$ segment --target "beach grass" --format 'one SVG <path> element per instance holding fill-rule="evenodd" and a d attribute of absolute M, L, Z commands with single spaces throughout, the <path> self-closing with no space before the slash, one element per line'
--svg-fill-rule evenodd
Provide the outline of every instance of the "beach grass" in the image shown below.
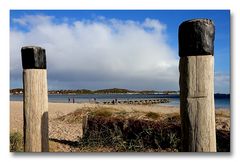
<path fill-rule="evenodd" d="M 12 132 L 14 133 L 10 133 L 10 152 L 23 152 L 23 135 L 19 132 Z"/>
<path fill-rule="evenodd" d="M 147 115 L 146 116 L 149 118 L 154 119 L 158 119 L 159 118 L 159 114 L 154 112 L 149 112 L 145 114 Z"/>

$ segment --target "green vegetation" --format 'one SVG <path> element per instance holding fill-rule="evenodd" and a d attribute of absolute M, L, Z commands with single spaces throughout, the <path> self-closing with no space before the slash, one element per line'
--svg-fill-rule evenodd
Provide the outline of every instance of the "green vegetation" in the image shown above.
<path fill-rule="evenodd" d="M 113 114 L 112 113 L 109 108 L 101 108 L 103 109 L 98 109 L 95 111 L 91 112 L 92 115 L 97 116 L 105 117 L 109 117 Z"/>
<path fill-rule="evenodd" d="M 18 132 L 13 132 L 15 133 L 10 133 L 10 152 L 22 152 L 23 150 L 23 138 L 22 134 Z"/>
<path fill-rule="evenodd" d="M 181 151 L 181 127 L 179 115 L 172 114 L 171 116 L 166 118 L 163 120 L 149 120 L 133 118 L 125 118 L 117 117 L 89 116 L 86 129 L 82 139 L 80 139 L 78 148 L 79 148 L 81 152 L 98 152 L 96 151 L 105 152 L 176 152 Z M 217 136 L 217 152 L 230 152 L 230 132 L 222 130 L 216 130 Z"/>
<path fill-rule="evenodd" d="M 92 90 L 85 89 L 69 90 L 49 90 L 48 94 L 114 94 L 131 93 L 145 94 L 162 93 L 167 94 L 174 93 L 178 93 L 178 91 L 164 91 L 146 90 L 142 90 L 136 91 L 138 90 L 132 90 L 117 88 L 113 88 L 111 89 Z M 16 89 L 11 89 L 10 92 L 12 94 L 22 94 L 23 90 L 22 88 L 14 88 Z"/>
<path fill-rule="evenodd" d="M 159 118 L 159 114 L 154 112 L 148 112 L 146 115 L 148 118 L 155 119 Z"/>
<path fill-rule="evenodd" d="M 115 117 L 89 116 L 88 119 L 88 125 L 82 139 L 79 140 L 79 148 L 91 148 L 104 147 L 108 148 L 113 152 L 150 152 L 173 151 L 178 151 L 180 147 L 180 126 L 173 124 L 169 126 L 169 125 L 163 122 L 159 121 L 158 122 L 140 119 L 136 119 L 132 118 L 127 119 Z"/>
<path fill-rule="evenodd" d="M 49 92 L 47 93 L 52 94 L 92 94 L 95 92 L 90 90 L 84 89 L 78 89 L 76 90 L 49 90 Z"/>
<path fill-rule="evenodd" d="M 112 88 L 114 89 L 105 89 L 93 91 L 95 92 L 93 93 L 100 94 L 115 93 L 131 93 L 135 92 L 130 90 L 124 89 Z"/>
<path fill-rule="evenodd" d="M 10 92 L 12 94 L 19 94 L 23 92 L 23 89 L 21 88 L 14 88 L 16 89 L 11 89 Z"/>

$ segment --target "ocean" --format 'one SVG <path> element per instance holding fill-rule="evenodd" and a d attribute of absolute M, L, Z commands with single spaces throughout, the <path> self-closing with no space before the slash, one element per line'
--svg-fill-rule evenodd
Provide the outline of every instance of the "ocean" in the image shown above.
<path fill-rule="evenodd" d="M 75 103 L 92 102 L 94 101 L 94 97 L 98 102 L 111 101 L 117 99 L 118 101 L 125 100 L 137 100 L 154 99 L 167 98 L 171 101 L 168 103 L 160 103 L 160 105 L 169 106 L 179 106 L 180 104 L 179 95 L 173 94 L 165 95 L 167 94 L 90 94 L 70 95 L 63 95 L 53 94 L 49 94 L 48 98 L 50 103 L 51 102 L 62 103 L 67 103 L 69 98 L 72 100 L 74 97 Z M 230 109 L 230 95 L 216 94 L 215 95 L 215 108 L 225 108 Z M 23 99 L 23 95 L 10 95 L 10 101 L 22 101 Z"/>

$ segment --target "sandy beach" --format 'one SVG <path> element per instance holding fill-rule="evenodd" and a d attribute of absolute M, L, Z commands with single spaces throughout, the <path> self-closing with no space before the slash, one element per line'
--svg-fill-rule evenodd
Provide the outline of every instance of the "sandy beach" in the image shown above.
<path fill-rule="evenodd" d="M 75 103 L 77 104 L 69 103 L 49 103 L 49 137 L 51 138 L 55 138 L 69 140 L 76 140 L 79 138 L 77 137 L 81 135 L 81 123 L 77 124 L 68 124 L 54 119 L 65 115 L 79 109 L 87 109 L 85 108 L 94 109 L 99 108 L 99 106 L 108 108 L 112 108 L 120 110 L 123 110 L 127 112 L 149 112 L 149 111 L 153 112 L 166 114 L 173 113 L 179 113 L 179 108 L 175 107 L 168 107 L 152 105 L 125 105 L 121 104 L 115 105 L 107 105 L 88 103 Z M 23 132 L 23 102 L 15 101 L 11 101 L 10 104 L 10 131 L 13 132 Z"/>
<path fill-rule="evenodd" d="M 49 138 L 52 139 L 61 140 L 74 141 L 78 141 L 82 134 L 82 122 L 76 123 L 70 123 L 66 121 L 62 120 L 57 120 L 61 117 L 77 110 L 88 110 L 92 109 L 92 110 L 100 108 L 105 108 L 112 109 L 120 111 L 120 110 L 129 113 L 135 114 L 135 112 L 153 112 L 164 115 L 165 114 L 170 114 L 172 113 L 177 114 L 181 113 L 179 107 L 174 107 L 155 105 L 126 105 L 122 104 L 112 105 L 108 105 L 88 103 L 74 103 L 76 104 L 70 103 L 49 103 Z M 15 101 L 10 101 L 10 132 L 18 132 L 23 133 L 23 102 Z M 230 130 L 230 113 L 229 109 L 216 109 L 216 129 Z M 62 148 L 67 146 L 62 145 L 57 148 L 61 151 L 67 150 L 70 148 Z"/>

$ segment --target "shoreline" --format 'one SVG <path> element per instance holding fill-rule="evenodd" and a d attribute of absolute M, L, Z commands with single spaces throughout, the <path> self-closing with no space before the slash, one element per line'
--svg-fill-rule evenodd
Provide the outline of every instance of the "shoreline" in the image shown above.
<path fill-rule="evenodd" d="M 135 112 L 151 112 L 163 114 L 168 114 L 175 113 L 180 114 L 180 108 L 176 106 L 172 106 L 152 105 L 141 105 L 123 104 L 109 105 L 90 103 L 62 103 L 48 102 L 48 106 L 49 120 L 52 120 L 61 116 L 66 115 L 77 110 L 92 109 L 107 108 L 125 111 L 128 113 Z M 21 101 L 10 101 L 10 131 L 19 130 L 19 128 L 22 129 L 20 125 L 24 124 L 23 123 L 23 102 Z M 224 108 L 219 108 L 215 109 L 216 114 L 222 114 L 228 118 L 230 119 L 230 109 Z"/>
<path fill-rule="evenodd" d="M 162 106 L 179 107 L 180 105 L 180 98 L 174 95 L 166 95 L 162 96 L 152 94 L 152 95 L 146 94 L 148 95 L 136 94 L 86 94 L 78 96 L 79 95 L 69 95 L 55 94 L 53 95 L 48 95 L 48 102 L 55 103 L 69 103 L 69 98 L 71 103 L 72 102 L 74 97 L 75 103 L 91 103 L 96 102 L 108 104 L 113 105 L 110 103 L 117 99 L 118 102 L 122 102 L 127 104 L 129 104 L 125 102 L 130 102 L 135 103 L 140 105 L 144 104 L 145 105 L 151 104 L 155 104 L 158 106 Z M 215 98 L 215 109 L 223 108 L 228 109 L 232 108 L 231 107 L 230 102 L 230 98 L 228 97 L 223 97 L 219 96 Z M 23 96 L 21 95 L 10 95 L 10 101 L 23 101 Z M 166 104 L 164 100 L 168 100 Z M 218 95 L 220 94 L 215 94 Z M 155 103 L 150 103 L 153 102 Z"/>
<path fill-rule="evenodd" d="M 47 102 L 50 104 L 68 104 L 66 105 L 71 104 L 89 104 L 102 105 L 106 105 L 102 103 L 95 103 L 87 101 L 85 102 L 79 102 L 71 103 L 73 102 L 68 103 L 67 101 L 65 102 L 49 101 Z M 157 108 L 160 107 L 176 108 L 180 108 L 181 107 L 177 105 L 173 105 L 164 103 L 159 103 L 161 104 L 154 104 L 138 105 L 141 106 L 152 106 Z M 229 107 L 216 107 L 216 104 L 215 106 L 215 110 L 220 110 L 222 109 L 230 111 L 231 110 L 231 106 Z M 10 100 L 10 104 L 12 101 L 12 103 L 16 102 L 17 103 L 22 103 L 23 101 L 14 100 Z M 116 105 L 128 105 L 128 106 L 132 104 L 115 104 Z M 114 106 L 114 104 L 108 104 L 110 105 L 108 106 Z"/>

